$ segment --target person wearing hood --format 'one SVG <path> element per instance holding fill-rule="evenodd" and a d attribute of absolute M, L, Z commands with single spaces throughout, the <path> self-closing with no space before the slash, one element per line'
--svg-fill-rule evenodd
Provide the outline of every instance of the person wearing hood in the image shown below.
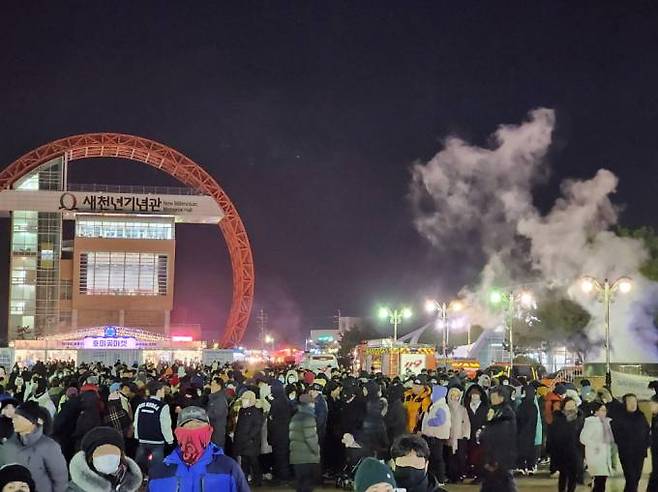
<path fill-rule="evenodd" d="M 580 443 L 585 446 L 585 458 L 588 474 L 594 478 L 592 492 L 605 492 L 607 477 L 612 474 L 612 451 L 614 444 L 614 439 L 610 424 L 611 419 L 607 417 L 607 408 L 603 403 L 595 402 L 592 406 L 595 415 L 585 418 L 583 428 L 580 435 Z"/>
<path fill-rule="evenodd" d="M 77 419 L 73 436 L 75 443 L 75 450 L 79 452 L 82 439 L 87 432 L 101 424 L 101 420 L 98 402 L 98 394 L 94 391 L 85 391 L 80 396 L 80 412 Z"/>
<path fill-rule="evenodd" d="M 0 465 L 11 463 L 17 463 L 26 467 L 30 472 L 36 483 L 36 489 L 40 492 L 64 492 L 68 482 L 68 474 L 66 462 L 59 445 L 44 433 L 44 425 L 49 417 L 49 412 L 33 401 L 22 403 L 17 407 L 12 418 L 15 433 L 0 447 Z"/>
<path fill-rule="evenodd" d="M 291 419 L 289 429 L 290 457 L 290 463 L 294 468 L 297 492 L 309 492 L 313 490 L 314 483 L 319 474 L 320 452 L 317 430 L 317 425 L 314 411 L 315 399 L 308 394 L 300 395 L 298 410 Z"/>
<path fill-rule="evenodd" d="M 398 488 L 404 489 L 408 492 L 446 492 L 439 485 L 437 480 L 433 474 L 429 473 L 430 450 L 427 443 L 422 437 L 412 434 L 404 434 L 396 438 L 391 448 L 390 452 L 392 461 L 391 465 Z"/>
<path fill-rule="evenodd" d="M 555 411 L 559 411 L 561 407 L 561 400 L 565 397 L 566 389 L 563 385 L 558 383 L 553 390 L 545 395 L 544 400 L 544 416 L 547 425 L 551 425 L 553 420 L 553 415 Z"/>
<path fill-rule="evenodd" d="M 379 459 L 381 459 L 388 453 L 389 444 L 384 417 L 387 409 L 384 405 L 385 400 L 381 399 L 381 390 L 376 381 L 369 381 L 366 385 L 365 389 L 366 395 L 366 414 L 361 428 L 354 437 L 364 449 Z"/>
<path fill-rule="evenodd" d="M 483 474 L 482 464 L 482 453 L 480 444 L 478 438 L 478 432 L 486 425 L 487 414 L 489 407 L 489 403 L 487 395 L 483 388 L 478 384 L 472 384 L 466 391 L 464 399 L 464 405 L 468 414 L 471 432 L 468 441 L 468 448 L 467 452 L 468 460 L 468 466 L 473 477 L 473 483 L 476 484 L 480 482 Z"/>
<path fill-rule="evenodd" d="M 548 450 L 553 465 L 559 473 L 558 492 L 574 492 L 577 485 L 579 472 L 583 461 L 583 455 L 580 443 L 580 437 L 584 423 L 583 417 L 577 406 L 576 401 L 567 396 L 562 403 L 562 410 L 554 413 L 553 422 L 549 429 L 549 441 L 551 446 Z"/>
<path fill-rule="evenodd" d="M 245 477 L 251 475 L 252 484 L 259 487 L 263 479 L 258 458 L 260 454 L 261 446 L 261 435 L 264 419 L 264 415 L 262 409 L 257 407 L 257 400 L 254 391 L 247 390 L 241 395 L 240 404 L 234 435 L 233 450 L 235 455 L 240 457 L 240 461 Z"/>
<path fill-rule="evenodd" d="M 212 428 L 205 410 L 199 407 L 191 406 L 182 409 L 178 416 L 175 432 L 177 448 L 163 460 L 152 464 L 149 473 L 148 492 L 249 492 L 250 488 L 242 471 L 237 462 L 224 454 L 223 450 L 211 442 Z"/>
<path fill-rule="evenodd" d="M 142 474 L 138 465 L 125 455 L 124 440 L 120 432 L 110 427 L 96 427 L 84 436 L 81 443 L 81 451 L 75 454 L 69 466 L 71 480 L 67 488 L 67 492 L 113 492 L 135 492 L 142 486 Z"/>
<path fill-rule="evenodd" d="M 516 444 L 517 440 L 516 417 L 508 402 L 508 392 L 504 387 L 498 386 L 490 389 L 490 400 L 491 406 L 487 415 L 487 423 L 479 435 L 483 453 L 483 463 L 484 473 L 481 492 L 502 492 L 515 491 L 514 479 L 511 471 L 516 463 Z"/>
<path fill-rule="evenodd" d="M 518 468 L 522 473 L 526 475 L 534 472 L 537 460 L 536 446 L 537 444 L 537 433 L 539 433 L 539 442 L 541 445 L 541 423 L 539 419 L 540 414 L 536 399 L 536 388 L 532 385 L 525 385 L 522 392 L 523 396 L 516 411 L 517 421 L 517 434 Z"/>
<path fill-rule="evenodd" d="M 432 392 L 430 388 L 426 386 L 421 378 L 415 378 L 412 382 L 411 388 L 406 391 L 404 395 L 404 405 L 407 412 L 407 432 L 412 433 L 416 432 L 421 427 L 424 415 L 432 404 Z"/>
<path fill-rule="evenodd" d="M 432 404 L 423 417 L 421 428 L 421 432 L 428 442 L 430 450 L 430 465 L 433 472 L 440 484 L 446 483 L 446 474 L 443 450 L 444 442 L 449 439 L 451 428 L 451 414 L 446 400 L 447 390 L 446 386 L 434 385 L 432 391 L 431 398 Z"/>
<path fill-rule="evenodd" d="M 36 486 L 29 470 L 24 466 L 17 464 L 8 464 L 0 467 L 0 492 L 37 492 Z"/>
<path fill-rule="evenodd" d="M 279 380 L 272 381 L 270 403 L 271 407 L 267 418 L 268 434 L 269 443 L 272 447 L 273 467 L 273 474 L 275 479 L 280 482 L 284 482 L 290 480 L 289 465 L 289 426 L 293 411 L 293 407 L 285 393 L 283 385 Z"/>
<path fill-rule="evenodd" d="M 210 394 L 208 395 L 207 412 L 211 425 L 213 428 L 212 442 L 222 449 L 225 447 L 227 421 L 228 419 L 228 404 L 224 389 L 224 382 L 220 376 L 215 376 L 211 378 L 210 387 Z"/>
<path fill-rule="evenodd" d="M 48 392 L 47 384 L 47 380 L 43 378 L 38 378 L 33 381 L 31 394 L 27 401 L 35 401 L 40 406 L 48 410 L 51 420 L 54 419 L 56 412 L 56 407 Z"/>
<path fill-rule="evenodd" d="M 453 484 L 462 481 L 466 472 L 466 454 L 467 442 L 471 435 L 470 420 L 466 409 L 461 401 L 463 393 L 459 387 L 453 386 L 448 391 L 447 398 L 447 402 L 450 412 L 451 425 L 450 426 L 450 436 L 447 444 L 448 448 L 447 453 L 448 477 Z"/>
<path fill-rule="evenodd" d="M 636 394 L 626 394 L 622 399 L 624 410 L 612 420 L 611 426 L 617 447 L 625 479 L 625 485 L 624 492 L 636 492 L 637 490 L 648 448 L 650 445 L 649 426 L 644 415 L 639 409 Z"/>
<path fill-rule="evenodd" d="M 405 388 L 401 383 L 393 383 L 388 389 L 387 395 L 388 409 L 385 418 L 386 429 L 389 440 L 392 442 L 398 437 L 407 432 L 407 416 L 403 404 L 403 400 Z"/>

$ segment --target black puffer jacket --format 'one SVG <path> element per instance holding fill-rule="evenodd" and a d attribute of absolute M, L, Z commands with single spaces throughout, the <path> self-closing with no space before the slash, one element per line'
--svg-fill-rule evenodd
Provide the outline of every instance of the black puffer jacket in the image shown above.
<path fill-rule="evenodd" d="M 477 431 L 483 428 L 487 421 L 487 413 L 489 409 L 489 403 L 487 395 L 483 388 L 477 384 L 472 384 L 466 391 L 464 399 L 464 405 L 467 411 L 470 423 L 471 431 L 470 442 L 475 443 L 476 441 Z M 480 404 L 475 411 L 471 408 L 472 394 L 477 391 L 481 394 Z"/>
<path fill-rule="evenodd" d="M 289 445 L 289 427 L 293 409 L 289 399 L 286 395 L 282 383 L 277 384 L 272 384 L 272 395 L 271 406 L 268 418 L 268 431 L 267 433 L 269 444 L 278 449 L 288 449 Z"/>
<path fill-rule="evenodd" d="M 517 453 L 516 448 L 517 433 L 516 426 L 516 417 L 514 411 L 506 402 L 490 409 L 491 416 L 481 433 L 480 440 L 483 450 L 483 463 L 497 468 L 503 470 L 510 470 L 515 466 Z"/>
<path fill-rule="evenodd" d="M 407 419 L 407 415 L 403 405 L 403 396 L 405 389 L 403 385 L 399 384 L 394 384 L 389 388 L 387 400 L 388 400 L 388 410 L 385 417 L 385 421 L 388 438 L 391 444 L 399 436 L 406 433 Z"/>
<path fill-rule="evenodd" d="M 75 449 L 79 451 L 82 438 L 89 430 L 101 425 L 102 422 L 99 410 L 99 399 L 97 393 L 93 391 L 85 391 L 80 396 L 80 403 L 81 411 L 77 419 L 74 433 L 75 443 Z"/>
<path fill-rule="evenodd" d="M 619 412 L 615 419 L 611 421 L 611 426 L 616 444 L 618 448 L 619 454 L 621 460 L 643 460 L 647 455 L 647 450 L 650 445 L 649 425 L 644 415 L 639 409 L 634 412 L 629 412 L 625 410 Z M 625 407 L 625 397 L 623 403 Z"/>
<path fill-rule="evenodd" d="M 535 406 L 535 397 L 536 391 L 534 386 L 527 384 L 524 388 L 525 396 L 522 401 L 517 410 L 517 423 L 518 441 L 517 439 L 518 451 L 521 456 L 528 456 L 533 453 L 535 446 L 535 437 L 539 415 L 538 406 Z"/>
<path fill-rule="evenodd" d="M 389 447 L 389 440 L 387 434 L 386 427 L 382 413 L 385 403 L 379 398 L 367 400 L 366 409 L 366 415 L 362 427 L 355 437 L 357 442 L 364 448 L 378 456 L 383 456 L 387 451 Z"/>
<path fill-rule="evenodd" d="M 264 417 L 262 410 L 253 406 L 246 408 L 241 408 L 238 415 L 238 419 L 234 435 L 233 451 L 235 455 L 244 456 L 257 456 L 260 454 L 261 442 L 261 434 Z"/>

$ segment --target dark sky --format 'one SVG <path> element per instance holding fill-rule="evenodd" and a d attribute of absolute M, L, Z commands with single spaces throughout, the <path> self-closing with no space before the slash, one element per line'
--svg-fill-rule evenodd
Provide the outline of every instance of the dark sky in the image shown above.
<path fill-rule="evenodd" d="M 42 143 L 71 134 L 99 131 L 131 133 L 158 140 L 185 153 L 208 170 L 232 197 L 245 223 L 253 245 L 257 279 L 255 307 L 268 310 L 274 329 L 299 340 L 306 329 L 329 325 L 337 309 L 352 315 L 369 315 L 379 300 L 418 302 L 426 291 L 448 296 L 472 280 L 480 265 L 466 264 L 435 254 L 415 231 L 406 196 L 412 161 L 429 158 L 440 149 L 441 139 L 452 132 L 481 145 L 499 123 L 519 123 L 530 109 L 544 105 L 557 110 L 558 125 L 552 153 L 553 179 L 536 195 L 540 207 L 552 202 L 564 177 L 588 177 L 600 167 L 608 167 L 621 178 L 617 201 L 627 205 L 622 220 L 627 224 L 654 224 L 658 168 L 658 10 L 647 2 L 390 2 L 381 0 L 370 2 L 109 2 L 11 2 L 0 9 L 0 167 Z M 223 241 L 214 228 L 185 226 L 178 233 L 176 321 L 201 321 L 210 335 L 223 324 L 230 300 L 230 271 Z M 137 184 L 174 184 L 167 178 L 137 164 L 83 161 L 73 164 L 73 181 Z M 6 301 L 1 301 L 0 319 L 6 320 Z M 2 257 L 7 258 L 7 239 L 0 243 Z M 6 299 L 6 282 L 0 282 L 0 295 Z M 7 238 L 6 220 L 0 233 Z"/>

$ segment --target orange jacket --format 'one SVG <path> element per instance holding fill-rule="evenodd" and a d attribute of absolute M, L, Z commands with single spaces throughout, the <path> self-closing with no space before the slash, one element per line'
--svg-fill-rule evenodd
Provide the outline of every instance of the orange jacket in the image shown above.
<path fill-rule="evenodd" d="M 431 389 L 428 387 L 424 387 L 420 394 L 416 395 L 411 388 L 404 392 L 404 406 L 407 412 L 407 432 L 412 433 L 419 429 L 422 421 L 422 417 L 432 404 L 431 395 Z"/>
<path fill-rule="evenodd" d="M 561 397 L 552 391 L 544 395 L 544 419 L 547 424 L 551 425 L 553 421 L 553 407 L 555 402 L 561 402 Z"/>

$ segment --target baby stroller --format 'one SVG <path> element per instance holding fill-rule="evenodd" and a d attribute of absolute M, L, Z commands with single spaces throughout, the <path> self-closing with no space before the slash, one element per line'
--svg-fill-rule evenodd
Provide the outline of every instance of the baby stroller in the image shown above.
<path fill-rule="evenodd" d="M 354 490 L 354 478 L 357 470 L 362 460 L 371 455 L 366 449 L 360 448 L 346 448 L 346 463 L 342 470 L 337 474 L 336 481 L 336 486 L 338 489 L 349 490 Z"/>

